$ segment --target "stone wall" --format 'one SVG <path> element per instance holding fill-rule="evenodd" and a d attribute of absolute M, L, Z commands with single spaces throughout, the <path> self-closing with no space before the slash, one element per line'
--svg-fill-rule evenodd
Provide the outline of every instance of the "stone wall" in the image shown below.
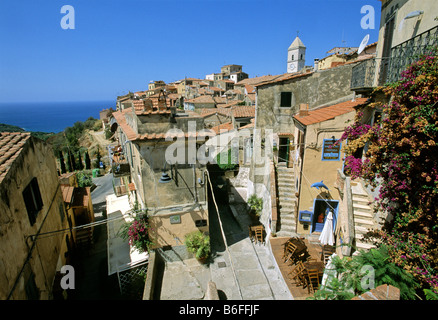
<path fill-rule="evenodd" d="M 296 133 L 296 128 L 292 116 L 299 112 L 299 104 L 307 104 L 309 109 L 314 109 L 318 107 L 331 105 L 353 99 L 354 94 L 350 89 L 352 67 L 357 63 L 352 63 L 299 76 L 292 79 L 258 86 L 257 91 L 256 121 L 255 128 L 260 131 L 260 136 L 254 135 L 254 147 L 249 178 L 252 183 L 247 184 L 256 193 L 271 204 L 269 181 L 268 158 L 272 158 L 266 153 L 272 149 L 272 137 L 268 135 L 268 129 L 272 129 L 274 133 Z M 304 162 L 306 167 L 310 170 L 307 174 L 313 183 L 323 179 L 330 184 L 328 188 L 332 189 L 336 173 L 326 178 L 325 173 L 337 169 L 342 165 L 342 161 L 336 162 L 327 162 L 321 165 L 321 151 L 306 149 Z M 327 130 L 333 128 L 342 128 L 346 119 L 343 115 L 332 121 L 327 121 L 322 125 L 316 125 L 308 129 L 306 135 L 306 144 L 312 142 L 319 143 L 319 148 L 323 138 L 329 138 L 333 135 L 339 138 L 342 130 Z M 314 194 L 305 195 L 306 199 L 301 199 L 302 194 L 300 194 L 300 210 L 307 210 L 313 206 Z M 280 107 L 281 99 L 281 92 L 292 92 L 292 107 Z M 255 163 L 261 159 L 260 155 L 266 159 L 265 164 L 260 166 Z M 297 232 L 306 233 L 310 231 L 303 231 L 303 225 L 299 224 Z M 269 223 L 268 216 L 263 216 L 264 223 Z M 310 191 L 310 186 L 306 187 L 306 191 Z M 292 152 L 292 156 L 296 155 Z"/>
<path fill-rule="evenodd" d="M 65 234 L 61 233 L 33 238 L 28 237 L 38 233 L 59 230 L 67 227 L 67 222 L 62 195 L 59 185 L 55 160 L 51 147 L 40 140 L 30 137 L 20 154 L 13 163 L 8 174 L 0 185 L 0 241 L 0 299 L 6 299 L 15 284 L 16 286 L 10 299 L 27 299 L 25 288 L 27 282 L 33 274 L 41 299 L 50 299 L 57 266 L 65 263 Z M 34 224 L 30 225 L 26 207 L 22 195 L 24 189 L 36 176 L 42 199 L 43 206 L 37 216 Z"/>
<path fill-rule="evenodd" d="M 176 164 L 174 165 L 166 164 L 165 153 L 169 143 L 157 144 L 153 142 L 143 143 L 139 144 L 140 147 L 138 153 L 141 158 L 134 169 L 135 173 L 133 175 L 136 182 L 140 182 L 141 188 L 143 192 L 141 196 L 146 207 L 162 207 L 195 202 L 195 194 L 199 201 L 205 201 L 205 185 L 199 184 L 198 177 L 204 182 L 203 172 L 206 166 L 196 165 L 194 169 L 192 164 Z M 171 182 L 163 183 L 158 182 L 165 171 L 171 179 Z M 138 176 L 137 171 L 140 171 L 141 178 Z"/>
<path fill-rule="evenodd" d="M 351 75 L 352 66 L 357 64 L 353 63 L 329 69 L 316 72 L 293 79 L 260 86 L 257 87 L 257 106 L 256 110 L 257 128 L 272 128 L 276 132 L 293 132 L 294 126 L 292 116 L 297 113 L 300 104 L 308 104 L 310 110 L 320 106 L 331 105 L 351 99 L 354 96 L 350 89 Z M 292 92 L 293 96 L 293 106 L 289 108 L 280 107 L 281 92 Z"/>
<path fill-rule="evenodd" d="M 161 208 L 157 211 L 149 213 L 149 221 L 151 229 L 150 235 L 154 244 L 153 244 L 152 248 L 159 248 L 168 246 L 177 247 L 186 246 L 184 244 L 185 235 L 192 232 L 199 230 L 207 234 L 209 230 L 208 219 L 208 211 L 205 203 L 202 205 L 195 205 L 195 204 L 176 207 Z M 206 225 L 202 226 L 197 226 L 195 222 L 200 220 L 206 220 Z"/>

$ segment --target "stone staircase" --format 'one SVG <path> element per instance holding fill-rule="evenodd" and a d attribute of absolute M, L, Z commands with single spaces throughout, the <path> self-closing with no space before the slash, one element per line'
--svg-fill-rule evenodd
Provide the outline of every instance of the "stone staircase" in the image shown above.
<path fill-rule="evenodd" d="M 376 223 L 373 217 L 373 209 L 369 204 L 370 200 L 368 194 L 363 188 L 361 184 L 356 182 L 352 182 L 352 193 L 353 211 L 355 234 L 355 240 L 357 249 L 369 250 L 376 247 L 372 244 L 368 243 L 362 239 L 364 234 L 368 232 L 371 229 L 376 229 Z"/>
<path fill-rule="evenodd" d="M 277 226 L 277 230 L 276 235 L 282 237 L 291 237 L 296 235 L 296 211 L 295 204 L 296 200 L 295 191 L 295 184 L 294 169 L 286 167 L 286 163 L 282 162 L 277 164 L 277 194 L 279 201 L 279 221 Z"/>

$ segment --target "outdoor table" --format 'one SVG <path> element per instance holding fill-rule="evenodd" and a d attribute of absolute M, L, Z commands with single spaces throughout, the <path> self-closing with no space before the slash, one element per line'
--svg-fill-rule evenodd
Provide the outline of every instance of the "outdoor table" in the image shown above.
<path fill-rule="evenodd" d="M 296 237 L 289 239 L 288 241 L 294 244 L 297 248 L 292 257 L 292 261 L 296 261 L 303 257 L 304 257 L 307 252 L 307 247 L 305 243 L 300 239 Z"/>
<path fill-rule="evenodd" d="M 308 262 L 305 262 L 303 263 L 304 267 L 304 272 L 306 276 L 307 274 L 307 270 L 314 269 L 318 270 L 318 274 L 321 276 L 323 275 L 324 271 L 324 263 L 320 261 L 312 261 Z"/>

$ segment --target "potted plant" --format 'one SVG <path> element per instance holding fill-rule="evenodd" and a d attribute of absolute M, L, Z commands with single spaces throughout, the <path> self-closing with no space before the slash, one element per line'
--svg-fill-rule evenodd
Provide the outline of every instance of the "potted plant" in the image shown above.
<path fill-rule="evenodd" d="M 189 252 L 195 255 L 196 259 L 202 263 L 205 263 L 209 257 L 211 249 L 210 246 L 210 237 L 198 230 L 194 232 L 190 233 L 185 236 L 185 244 L 187 248 L 188 252 Z"/>
<path fill-rule="evenodd" d="M 259 216 L 260 216 L 263 209 L 263 199 L 256 196 L 258 195 L 254 194 L 248 198 L 248 202 L 247 202 L 250 208 L 250 215 L 254 217 L 254 218 L 258 220 Z"/>
<path fill-rule="evenodd" d="M 135 216 L 133 222 L 128 222 L 123 224 L 118 233 L 124 240 L 128 240 L 130 245 L 136 249 L 141 253 L 149 251 L 149 247 L 153 244 L 149 237 L 149 227 L 147 214 L 141 214 L 139 211 Z"/>

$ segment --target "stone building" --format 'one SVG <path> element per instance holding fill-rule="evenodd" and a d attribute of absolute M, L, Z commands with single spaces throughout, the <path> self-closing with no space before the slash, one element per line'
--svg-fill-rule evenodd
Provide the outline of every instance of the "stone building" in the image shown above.
<path fill-rule="evenodd" d="M 203 118 L 194 112 L 177 111 L 175 107 L 168 107 L 163 99 L 156 107 L 146 100 L 138 100 L 134 107 L 118 111 L 113 113 L 112 128 L 116 135 L 122 151 L 128 162 L 130 174 L 129 179 L 133 186 L 132 202 L 137 202 L 143 208 L 147 208 L 150 222 L 153 230 L 153 239 L 155 247 L 177 247 L 183 244 L 185 234 L 191 231 L 198 230 L 208 232 L 208 218 L 205 170 L 205 165 L 199 163 L 196 158 L 198 147 L 202 140 L 196 133 L 204 127 Z"/>
<path fill-rule="evenodd" d="M 82 187 L 66 184 L 61 184 L 61 190 L 63 194 L 64 204 L 69 217 L 71 217 L 71 222 L 75 227 L 89 224 L 95 222 L 94 211 L 91 196 L 91 187 Z M 88 228 L 82 228 L 78 230 L 72 230 L 72 234 L 74 237 L 76 246 L 90 246 L 93 242 L 93 235 L 94 227 L 90 227 Z"/>
<path fill-rule="evenodd" d="M 166 86 L 165 82 L 161 80 L 156 80 L 158 81 L 150 81 L 150 83 L 148 85 L 148 90 L 146 94 L 148 97 L 157 93 L 158 93 L 158 89 L 163 88 Z"/>
<path fill-rule="evenodd" d="M 202 95 L 198 97 L 191 99 L 185 99 L 184 102 L 184 110 L 190 110 L 194 111 L 205 108 L 215 108 L 216 106 L 216 102 L 213 97 L 212 95 Z"/>
<path fill-rule="evenodd" d="M 53 232 L 68 229 L 71 218 L 66 214 L 61 189 L 59 184 L 56 163 L 51 147 L 42 141 L 33 137 L 28 133 L 0 133 L 0 299 L 53 299 L 53 288 L 60 285 L 55 282 L 55 275 L 60 271 L 62 266 L 70 263 L 72 242 L 73 236 L 69 231 L 63 232 Z"/>
<path fill-rule="evenodd" d="M 369 98 L 373 102 L 379 101 L 386 103 L 392 98 L 382 94 L 381 90 L 374 90 L 379 87 L 395 82 L 401 78 L 401 73 L 412 63 L 418 60 L 421 55 L 431 53 L 438 44 L 438 22 L 435 15 L 438 10 L 438 3 L 433 0 L 381 0 L 381 15 L 377 47 L 370 52 L 375 51 L 375 57 L 371 56 L 352 67 L 351 91 Z M 360 177 L 354 180 L 338 171 L 338 180 L 337 185 L 344 195 L 343 202 L 349 204 L 344 208 L 351 220 L 350 223 L 343 225 L 348 226 L 349 232 L 342 232 L 356 248 L 368 249 L 374 246 L 366 242 L 362 235 L 373 226 L 372 220 L 380 222 L 387 217 L 386 213 L 372 208 L 374 199 L 379 195 L 379 187 L 373 189 L 365 184 Z M 362 115 L 360 122 L 372 125 L 384 117 L 383 110 L 373 107 L 364 107 L 359 109 Z M 365 154 L 367 146 L 357 151 L 354 156 L 359 158 Z M 365 51 L 369 52 L 368 48 L 374 44 L 366 47 Z"/>
<path fill-rule="evenodd" d="M 250 169 L 248 184 L 248 194 L 257 194 L 263 198 L 264 207 L 261 220 L 268 232 L 284 232 L 287 237 L 297 232 L 296 225 L 299 199 L 297 195 L 300 185 L 301 168 L 296 163 L 298 154 L 304 150 L 297 148 L 304 143 L 304 137 L 297 134 L 294 116 L 300 112 L 300 106 L 304 106 L 305 112 L 324 107 L 352 100 L 356 97 L 350 89 L 351 73 L 355 62 L 325 70 L 290 73 L 270 77 L 254 85 L 256 89 L 256 112 L 255 116 L 253 154 Z M 271 196 L 271 172 L 275 166 L 277 172 L 278 186 L 277 195 L 279 203 L 277 217 L 272 217 L 271 212 L 274 201 Z"/>
<path fill-rule="evenodd" d="M 369 94 L 376 87 L 398 80 L 401 72 L 406 68 L 406 66 L 417 60 L 419 55 L 424 54 L 428 52 L 437 45 L 438 24 L 436 12 L 438 11 L 438 2 L 431 0 L 379 0 L 382 2 L 379 35 L 376 51 L 376 57 L 372 59 L 368 59 L 354 68 L 351 89 L 358 93 Z"/>
<path fill-rule="evenodd" d="M 368 102 L 368 98 L 359 98 L 349 101 L 298 113 L 293 118 L 295 122 L 295 135 L 298 141 L 302 141 L 294 155 L 294 163 L 301 175 L 296 175 L 298 200 L 298 222 L 296 226 L 296 232 L 300 234 L 310 234 L 316 232 L 321 232 L 326 218 L 326 210 L 333 210 L 335 225 L 338 219 L 340 196 L 338 190 L 335 188 L 338 170 L 343 170 L 343 160 L 342 143 L 334 144 L 343 134 L 346 124 L 354 119 L 356 112 L 355 108 L 364 106 Z M 299 221 L 299 213 L 305 211 L 309 214 L 309 220 Z M 320 182 L 329 189 L 322 187 L 315 188 L 314 183 Z"/>

